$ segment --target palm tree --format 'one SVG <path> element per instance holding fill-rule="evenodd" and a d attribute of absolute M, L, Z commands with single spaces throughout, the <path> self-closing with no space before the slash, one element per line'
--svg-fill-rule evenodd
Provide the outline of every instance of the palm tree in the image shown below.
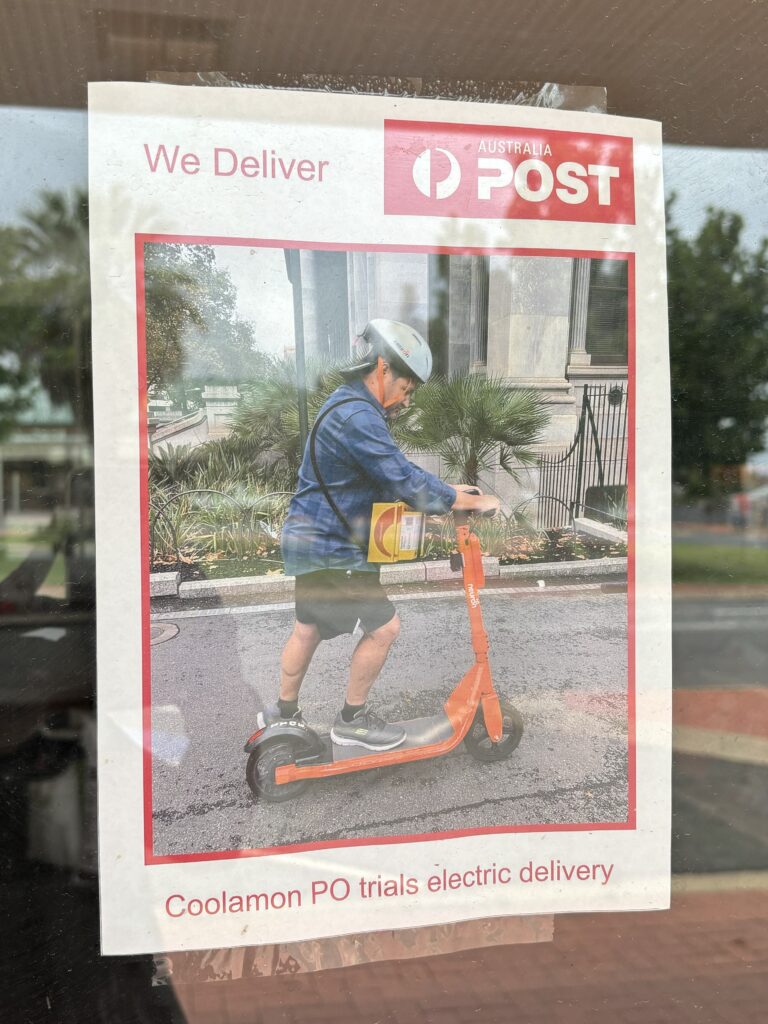
<path fill-rule="evenodd" d="M 549 418 L 539 394 L 531 389 L 514 388 L 499 378 L 474 376 L 435 378 L 420 388 L 410 409 L 394 423 L 393 435 L 403 449 L 416 453 L 439 454 L 452 479 L 477 486 L 481 474 L 500 466 L 514 478 L 519 467 L 533 464 L 538 456 L 533 450 Z M 300 439 L 295 365 L 292 360 L 275 360 L 267 373 L 243 388 L 244 397 L 234 417 L 233 435 L 218 444 L 236 445 L 241 456 L 251 451 L 256 473 L 265 480 L 277 474 L 283 488 L 294 487 L 302 454 Z M 318 362 L 307 367 L 309 426 L 328 397 L 345 380 L 338 367 Z"/>
<path fill-rule="evenodd" d="M 538 456 L 532 447 L 539 439 L 549 417 L 539 394 L 531 389 L 513 387 L 502 379 L 477 375 L 454 375 L 449 378 L 436 377 L 418 389 L 410 409 L 397 422 L 395 432 L 399 443 L 411 452 L 439 454 L 451 479 L 470 485 L 477 485 L 481 474 L 491 471 L 498 465 L 516 479 L 519 467 L 532 465 Z"/>
<path fill-rule="evenodd" d="M 84 427 L 90 422 L 90 333 L 91 327 L 90 300 L 87 195 L 84 190 L 76 190 L 69 196 L 60 192 L 42 192 L 37 208 L 26 211 L 16 237 L 18 264 L 27 296 L 27 305 L 37 325 L 35 346 L 39 354 L 39 370 L 41 381 L 49 390 L 54 400 L 70 400 L 77 425 Z"/>
<path fill-rule="evenodd" d="M 249 445 L 253 454 L 255 466 L 262 476 L 277 476 L 284 486 L 295 486 L 299 466 L 303 455 L 299 425 L 299 414 L 295 364 L 291 359 L 275 360 L 262 376 L 242 387 L 243 397 L 233 420 L 233 437 Z M 345 380 L 338 367 L 321 362 L 308 363 L 306 371 L 308 414 L 310 427 L 324 402 Z"/>
<path fill-rule="evenodd" d="M 200 464 L 200 448 L 196 449 L 191 445 L 183 444 L 181 445 L 166 445 L 150 451 L 148 461 L 148 467 L 150 486 L 153 490 L 172 487 L 181 488 L 191 486 L 190 482 Z"/>

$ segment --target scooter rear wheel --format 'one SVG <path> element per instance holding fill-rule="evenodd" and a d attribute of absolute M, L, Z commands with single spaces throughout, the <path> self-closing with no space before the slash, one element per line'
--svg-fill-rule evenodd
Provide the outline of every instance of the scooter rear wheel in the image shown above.
<path fill-rule="evenodd" d="M 309 780 L 301 780 L 280 784 L 275 781 L 275 771 L 279 767 L 295 764 L 296 748 L 292 742 L 277 740 L 257 749 L 250 754 L 246 767 L 246 779 L 255 799 L 277 803 L 287 801 L 299 796 L 309 786 Z"/>
<path fill-rule="evenodd" d="M 482 708 L 478 709 L 474 720 L 464 740 L 465 747 L 472 757 L 484 763 L 490 763 L 503 760 L 510 756 L 520 743 L 524 729 L 523 720 L 518 710 L 506 700 L 500 700 L 503 732 L 501 740 L 497 743 L 491 740 L 486 729 Z"/>

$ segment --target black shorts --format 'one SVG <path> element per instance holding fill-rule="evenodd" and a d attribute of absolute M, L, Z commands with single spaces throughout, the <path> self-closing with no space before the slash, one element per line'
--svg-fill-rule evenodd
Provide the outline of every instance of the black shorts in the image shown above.
<path fill-rule="evenodd" d="M 316 625 L 322 639 L 329 639 L 342 634 L 353 632 L 359 619 L 364 632 L 370 633 L 390 621 L 395 614 L 395 608 L 387 596 L 380 582 L 379 572 L 373 571 L 348 571 L 337 569 L 326 569 L 296 576 L 295 591 L 296 618 L 299 623 Z"/>

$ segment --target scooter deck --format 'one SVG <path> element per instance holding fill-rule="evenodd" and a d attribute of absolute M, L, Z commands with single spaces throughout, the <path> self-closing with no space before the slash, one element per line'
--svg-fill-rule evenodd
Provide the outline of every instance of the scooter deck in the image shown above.
<path fill-rule="evenodd" d="M 392 750 L 402 751 L 416 747 L 429 745 L 447 740 L 454 732 L 447 715 L 442 711 L 437 715 L 392 723 L 406 730 L 406 739 Z M 330 760 L 337 762 L 382 753 L 382 751 L 369 750 L 361 745 L 342 745 L 332 742 L 329 735 L 322 737 L 324 745 L 330 748 Z"/>
<path fill-rule="evenodd" d="M 326 765 L 370 757 L 380 758 L 384 755 L 397 755 L 407 750 L 447 742 L 455 733 L 447 715 L 442 710 L 438 715 L 391 723 L 402 727 L 406 733 L 406 738 L 401 744 L 387 751 L 371 750 L 359 745 L 343 745 L 333 742 L 329 734 L 320 735 L 321 750 L 309 756 L 297 759 L 297 767 Z"/>
<path fill-rule="evenodd" d="M 353 771 L 365 770 L 432 758 L 449 753 L 461 742 L 472 723 L 475 710 L 484 694 L 486 684 L 493 693 L 486 662 L 475 664 L 465 675 L 448 699 L 442 711 L 433 716 L 399 722 L 406 732 L 405 742 L 387 751 L 369 750 L 361 746 L 348 746 L 332 743 L 329 736 L 319 736 L 320 748 L 298 756 L 293 764 L 279 766 L 275 770 L 275 782 L 279 784 L 303 779 L 327 777 Z"/>

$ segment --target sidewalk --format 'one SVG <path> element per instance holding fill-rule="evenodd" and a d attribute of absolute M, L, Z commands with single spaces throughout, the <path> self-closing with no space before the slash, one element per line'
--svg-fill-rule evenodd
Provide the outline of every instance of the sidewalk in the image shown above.
<path fill-rule="evenodd" d="M 673 748 L 677 752 L 745 764 L 768 766 L 768 690 L 762 687 L 730 689 L 677 690 L 673 695 Z"/>
<path fill-rule="evenodd" d="M 180 572 L 150 573 L 150 595 L 153 600 L 179 599 L 183 602 L 229 601 L 243 599 L 283 599 L 293 596 L 295 577 L 275 574 L 182 582 Z M 607 579 L 627 581 L 627 557 L 622 557 L 553 562 L 501 565 L 496 557 L 483 556 L 483 567 L 486 585 L 505 583 L 514 585 L 537 584 L 541 580 L 554 583 L 579 582 Z M 419 588 L 433 589 L 448 584 L 461 585 L 461 572 L 452 570 L 447 559 L 388 565 L 381 566 L 381 582 L 391 592 L 401 592 Z"/>
<path fill-rule="evenodd" d="M 677 895 L 669 912 L 558 916 L 553 943 L 497 947 L 411 961 L 388 962 L 311 974 L 229 983 L 203 984 L 176 990 L 190 1024 L 233 1022 L 268 1024 L 488 1024 L 499 1022 L 519 1024 L 763 1024 L 768 996 L 768 889 L 716 888 Z"/>
<path fill-rule="evenodd" d="M 673 598 L 689 598 L 705 600 L 720 599 L 747 599 L 768 600 L 768 584 L 754 583 L 711 583 L 673 582 Z"/>

